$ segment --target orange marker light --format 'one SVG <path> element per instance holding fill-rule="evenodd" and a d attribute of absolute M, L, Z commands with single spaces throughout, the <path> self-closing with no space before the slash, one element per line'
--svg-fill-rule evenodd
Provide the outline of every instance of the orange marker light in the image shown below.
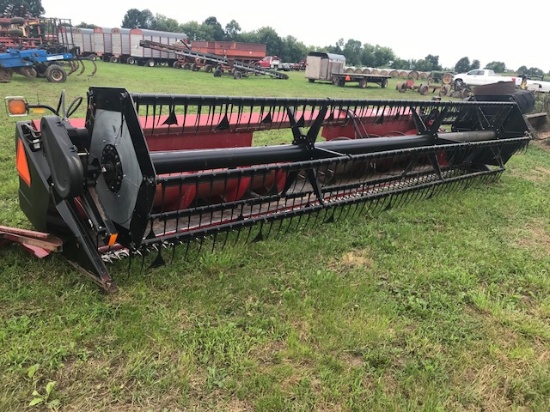
<path fill-rule="evenodd" d="M 8 116 L 25 116 L 28 112 L 27 107 L 27 103 L 23 97 L 18 97 L 15 96 L 11 97 L 6 97 Z"/>
<path fill-rule="evenodd" d="M 17 141 L 16 158 L 16 167 L 20 177 L 30 188 L 31 185 L 31 178 L 26 155 L 22 142 L 19 138 Z"/>
<path fill-rule="evenodd" d="M 118 235 L 118 234 L 114 233 L 116 234 L 111 234 L 109 238 L 108 245 L 109 246 L 113 246 L 116 242 Z"/>

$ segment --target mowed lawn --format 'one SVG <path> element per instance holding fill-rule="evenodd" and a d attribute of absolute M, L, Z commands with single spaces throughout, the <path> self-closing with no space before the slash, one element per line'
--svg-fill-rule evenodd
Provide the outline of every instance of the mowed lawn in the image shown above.
<path fill-rule="evenodd" d="M 40 261 L 16 246 L 0 247 L 0 411 L 54 410 L 65 411 L 534 411 L 550 411 L 550 145 L 539 141 L 511 159 L 500 182 L 409 204 L 374 215 L 351 214 L 334 223 L 312 227 L 256 243 L 229 245 L 223 250 L 203 248 L 185 255 L 178 251 L 165 267 L 149 270 L 138 261 L 123 261 L 108 267 L 119 286 L 118 294 L 106 295 L 57 254 Z M 65 84 L 52 84 L 43 79 L 29 79 L 14 75 L 12 83 L 0 84 L 1 95 L 25 95 L 29 101 L 56 105 L 63 89 L 69 101 L 85 94 L 89 86 L 123 87 L 133 92 L 188 94 L 388 99 L 431 99 L 415 92 L 397 93 L 393 78 L 386 90 L 371 84 L 365 89 L 307 82 L 302 72 L 292 72 L 288 81 L 255 76 L 238 80 L 164 67 L 149 68 L 99 62 L 95 77 L 71 75 Z M 14 136 L 16 120 L 0 113 L 0 225 L 31 227 L 18 207 Z"/>

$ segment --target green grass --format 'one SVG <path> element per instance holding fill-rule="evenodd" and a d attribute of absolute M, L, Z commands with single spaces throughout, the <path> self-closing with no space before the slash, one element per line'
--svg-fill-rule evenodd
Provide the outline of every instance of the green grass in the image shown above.
<path fill-rule="evenodd" d="M 499 183 L 415 203 L 374 216 L 357 216 L 262 242 L 181 256 L 178 252 L 171 264 L 156 270 L 141 270 L 139 262 L 115 264 L 111 269 L 121 291 L 107 297 L 57 254 L 39 262 L 15 246 L 0 248 L 0 411 L 48 410 L 77 411 L 477 411 L 547 411 L 550 397 L 550 266 L 550 154 L 543 145 L 532 145 L 527 152 L 513 158 Z M 22 95 L 55 105 L 62 88 L 70 99 L 84 94 L 90 85 L 127 87 L 130 91 L 198 94 L 417 99 L 418 93 L 398 94 L 394 79 L 385 91 L 374 85 L 366 90 L 307 82 L 299 72 L 286 81 L 257 77 L 239 80 L 167 68 L 147 68 L 101 63 L 95 78 L 71 76 L 63 86 L 18 77 L 0 87 L 4 95 Z M 0 224 L 29 227 L 17 204 L 17 179 L 14 164 L 14 121 L 2 113 L 0 127 Z"/>

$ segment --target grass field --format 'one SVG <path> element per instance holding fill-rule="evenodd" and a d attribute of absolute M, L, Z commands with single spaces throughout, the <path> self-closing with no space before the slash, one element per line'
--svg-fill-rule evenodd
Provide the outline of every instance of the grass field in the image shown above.
<path fill-rule="evenodd" d="M 39 262 L 16 246 L 0 248 L 0 411 L 52 410 L 69 411 L 546 411 L 550 408 L 550 152 L 540 142 L 512 159 L 499 183 L 403 206 L 374 216 L 355 216 L 298 233 L 212 253 L 206 251 L 155 270 L 141 270 L 138 264 L 117 263 L 111 270 L 121 290 L 106 296 L 57 254 Z M 10 84 L 0 84 L 1 95 L 24 95 L 30 100 L 55 105 L 63 88 L 69 100 L 85 93 L 89 86 L 118 86 L 136 92 L 230 95 L 418 99 L 419 93 L 398 94 L 393 79 L 386 90 L 374 85 L 364 89 L 306 82 L 302 73 L 291 73 L 289 81 L 255 77 L 239 80 L 168 68 L 150 68 L 100 63 L 95 77 L 71 77 L 62 85 L 15 76 Z M 0 225 L 30 227 L 17 202 L 17 176 L 14 164 L 14 120 L 1 113 L 0 118 Z"/>

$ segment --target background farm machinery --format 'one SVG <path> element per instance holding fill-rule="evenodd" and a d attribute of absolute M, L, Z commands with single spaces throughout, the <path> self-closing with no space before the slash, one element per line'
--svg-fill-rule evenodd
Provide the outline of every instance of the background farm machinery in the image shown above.
<path fill-rule="evenodd" d="M 196 71 L 202 66 L 207 66 L 206 71 L 213 72 L 214 77 L 219 77 L 225 72 L 230 72 L 234 78 L 238 79 L 251 74 L 268 76 L 277 79 L 288 79 L 288 75 L 272 69 L 262 67 L 255 63 L 219 55 L 194 51 L 191 47 L 184 43 L 169 45 L 147 40 L 142 40 L 139 44 L 141 47 L 156 50 L 160 52 L 169 52 L 174 54 L 181 60 L 178 64 L 186 65 L 189 60 L 193 61 L 191 68 Z"/>
<path fill-rule="evenodd" d="M 532 136 L 516 101 L 460 101 L 456 102 L 242 97 L 140 94 L 117 88 L 89 88 L 86 119 L 69 119 L 83 99 L 75 99 L 66 110 L 63 96 L 53 114 L 37 120 L 16 123 L 16 151 L 20 206 L 38 233 L 37 242 L 53 236 L 51 251 L 57 247 L 61 238 L 65 256 L 107 292 L 117 288 L 106 266 L 116 259 L 153 254 L 152 267 L 163 262 L 169 249 L 182 245 L 260 240 L 274 233 L 294 232 L 304 225 L 334 221 L 353 213 L 380 211 L 407 202 L 498 179 L 511 155 L 526 147 Z M 260 146 L 254 145 L 254 135 L 266 131 L 277 132 L 285 143 Z M 20 236 L 20 243 L 33 246 L 27 235 L 4 230 L 1 237 L 11 240 Z M 7 104 L 20 113 L 34 106 L 12 97 Z"/>
<path fill-rule="evenodd" d="M 44 77 L 50 82 L 57 83 L 65 82 L 68 75 L 78 71 L 78 75 L 82 74 L 85 70 L 84 60 L 89 60 L 93 64 L 94 68 L 90 75 L 93 76 L 97 68 L 94 61 L 88 58 L 76 56 L 70 53 L 49 53 L 45 50 L 41 49 L 26 49 L 22 50 L 14 49 L 9 49 L 5 52 L 0 54 L 0 83 L 7 83 L 12 79 L 13 72 L 29 78 Z M 68 66 L 68 71 L 64 68 Z"/>
<path fill-rule="evenodd" d="M 0 18 L 0 82 L 5 83 L 10 81 L 14 73 L 29 77 L 45 77 L 48 81 L 56 83 L 64 82 L 68 75 L 77 72 L 80 76 L 85 70 L 84 60 L 93 60 L 93 58 L 81 56 L 80 47 L 72 45 L 65 29 L 70 26 L 70 21 L 58 19 L 26 19 L 22 17 L 14 17 L 10 18 Z M 90 75 L 94 75 L 97 68 L 93 62 L 94 68 Z"/>

